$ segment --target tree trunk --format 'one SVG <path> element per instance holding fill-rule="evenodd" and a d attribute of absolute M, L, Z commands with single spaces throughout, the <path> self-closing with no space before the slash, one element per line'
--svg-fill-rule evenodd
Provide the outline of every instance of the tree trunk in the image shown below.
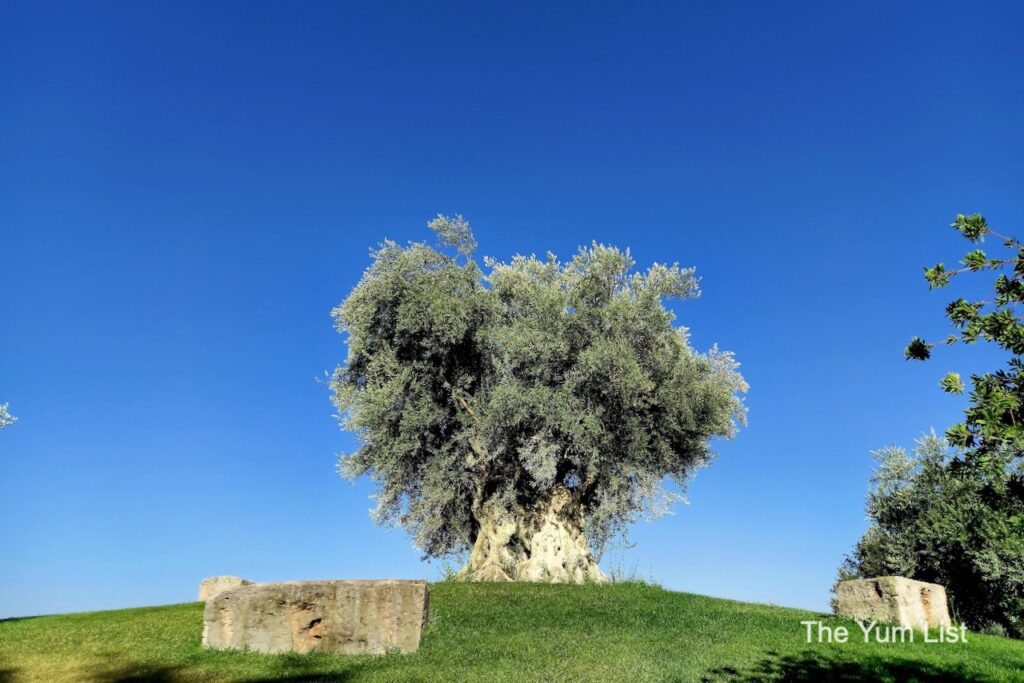
<path fill-rule="evenodd" d="M 519 509 L 497 504 L 483 504 L 477 516 L 479 529 L 468 563 L 459 573 L 459 579 L 474 581 L 524 581 L 562 583 L 607 582 L 595 561 L 582 528 L 582 514 L 567 490 L 558 487 L 546 501 L 530 509 Z"/>

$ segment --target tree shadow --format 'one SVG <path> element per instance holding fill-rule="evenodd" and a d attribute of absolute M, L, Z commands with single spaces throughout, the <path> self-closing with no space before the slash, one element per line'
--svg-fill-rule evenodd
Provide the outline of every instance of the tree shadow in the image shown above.
<path fill-rule="evenodd" d="M 174 683 L 179 680 L 177 675 L 181 668 L 176 666 L 155 666 L 139 663 L 132 663 L 114 668 L 95 668 L 90 671 L 86 680 L 92 683 Z"/>
<path fill-rule="evenodd" d="M 17 669 L 9 668 L 11 669 L 0 669 L 0 683 L 14 683 L 17 679 Z"/>
<path fill-rule="evenodd" d="M 140 663 L 130 663 L 117 667 L 95 668 L 88 672 L 84 679 L 90 683 L 176 683 L 183 680 L 194 680 L 195 671 L 192 677 L 185 676 L 188 672 L 179 666 L 156 666 Z M 237 683 L 342 683 L 353 680 L 354 676 L 363 667 L 357 666 L 341 672 L 333 673 L 318 673 L 270 674 L 244 679 L 238 679 Z M 0 683 L 14 683 L 14 678 L 4 679 L 0 670 Z"/>
<path fill-rule="evenodd" d="M 356 673 L 357 669 L 334 673 L 308 674 L 301 674 L 284 677 L 265 677 L 244 680 L 238 683 L 343 683 L 353 680 Z"/>
<path fill-rule="evenodd" d="M 910 660 L 886 659 L 875 657 L 860 657 L 855 660 L 833 657 L 810 651 L 797 654 L 782 656 L 775 653 L 745 671 L 729 666 L 709 670 L 701 679 L 702 683 L 817 683 L 821 681 L 844 683 L 888 683 L 910 681 L 921 683 L 975 683 L 979 680 L 976 675 L 970 675 L 957 668 Z"/>

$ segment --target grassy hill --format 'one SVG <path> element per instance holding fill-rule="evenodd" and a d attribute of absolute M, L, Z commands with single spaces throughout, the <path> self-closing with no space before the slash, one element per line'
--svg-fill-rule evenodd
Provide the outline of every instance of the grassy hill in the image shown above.
<path fill-rule="evenodd" d="M 568 586 L 520 584 L 441 584 L 432 585 L 430 621 L 418 654 L 375 657 L 272 655 L 208 651 L 201 648 L 202 605 L 198 603 L 115 611 L 8 620 L 0 622 L 0 683 L 27 681 L 163 682 L 194 681 L 289 681 L 793 681 L 1024 681 L 1024 642 L 969 634 L 967 644 L 864 644 L 858 626 L 800 610 L 742 603 L 668 591 L 643 584 Z M 844 645 L 808 645 L 802 620 L 818 618 L 851 627 L 851 643 Z"/>

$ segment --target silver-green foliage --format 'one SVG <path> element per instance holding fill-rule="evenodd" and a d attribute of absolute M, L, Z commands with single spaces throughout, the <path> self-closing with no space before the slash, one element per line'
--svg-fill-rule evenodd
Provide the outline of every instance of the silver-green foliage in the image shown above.
<path fill-rule="evenodd" d="M 866 505 L 870 526 L 840 568 L 839 579 L 900 575 L 946 586 L 955 616 L 974 630 L 991 630 L 1024 638 L 1024 489 L 1017 450 L 993 451 L 1005 476 L 987 476 L 962 459 L 963 451 L 952 447 L 933 433 L 919 440 L 912 452 L 893 446 L 873 453 L 877 463 Z"/>
<path fill-rule="evenodd" d="M 433 557 L 471 548 L 478 527 L 475 515 L 486 502 L 519 510 L 544 501 L 556 488 L 569 490 L 584 512 L 587 534 L 595 551 L 639 514 L 663 514 L 672 500 L 662 485 L 667 476 L 681 487 L 712 457 L 710 438 L 732 436 L 746 414 L 739 394 L 748 389 L 730 352 L 695 353 L 663 302 L 669 298 L 694 298 L 700 293 L 693 269 L 656 264 L 644 272 L 635 272 L 629 252 L 595 243 L 564 263 L 549 253 L 546 258 L 516 256 L 506 263 L 487 258 L 482 266 L 473 259 L 476 243 L 465 219 L 439 216 L 429 224 L 445 247 L 383 242 L 356 288 L 333 312 L 338 330 L 348 335 L 348 361 L 332 377 L 333 398 L 343 422 L 362 441 L 359 451 L 341 458 L 340 469 L 347 477 L 371 476 L 378 485 L 375 519 L 382 523 L 397 522 L 411 533 L 417 546 Z"/>
<path fill-rule="evenodd" d="M 9 404 L 5 403 L 0 404 L 0 428 L 6 427 L 16 422 L 17 418 L 9 414 L 8 409 Z"/>

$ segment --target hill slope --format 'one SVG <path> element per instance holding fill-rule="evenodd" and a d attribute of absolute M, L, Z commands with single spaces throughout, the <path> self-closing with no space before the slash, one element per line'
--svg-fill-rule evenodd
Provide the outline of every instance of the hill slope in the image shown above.
<path fill-rule="evenodd" d="M 845 624 L 852 629 L 849 645 L 808 645 L 802 620 L 822 618 L 806 611 L 734 602 L 669 591 L 641 584 L 566 586 L 520 584 L 433 584 L 430 621 L 418 654 L 380 657 L 298 656 L 206 651 L 200 645 L 202 606 L 197 603 L 159 607 L 0 621 L 0 683 L 27 681 L 165 682 L 192 681 L 464 681 L 823 681 L 989 681 L 1024 680 L 1024 642 L 969 634 L 967 644 L 864 644 L 860 629 L 851 623 L 827 619 L 829 625 Z"/>

